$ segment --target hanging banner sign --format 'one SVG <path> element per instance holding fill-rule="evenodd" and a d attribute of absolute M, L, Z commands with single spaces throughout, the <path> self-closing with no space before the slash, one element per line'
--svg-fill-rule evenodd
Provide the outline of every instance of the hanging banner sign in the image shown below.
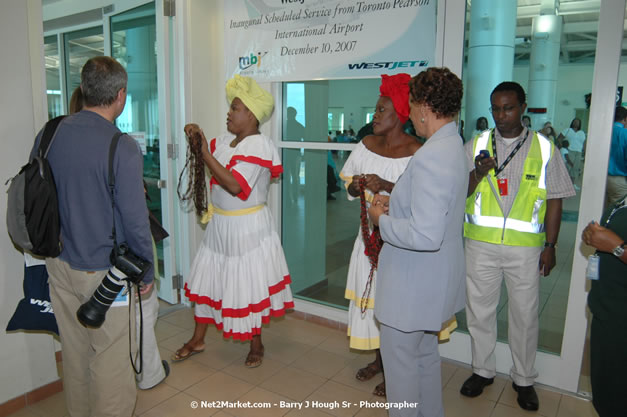
<path fill-rule="evenodd" d="M 431 65 L 434 58 L 436 31 L 436 0 L 392 0 L 386 1 L 332 0 L 225 0 L 225 39 L 226 73 L 228 77 L 238 74 L 252 77 L 259 81 L 289 81 L 318 79 L 373 78 L 383 74 L 391 75 L 404 72 L 414 75 Z"/>

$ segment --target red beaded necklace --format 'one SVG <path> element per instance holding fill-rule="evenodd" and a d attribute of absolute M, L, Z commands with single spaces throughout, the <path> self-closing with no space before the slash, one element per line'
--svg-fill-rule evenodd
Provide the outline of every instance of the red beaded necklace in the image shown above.
<path fill-rule="evenodd" d="M 359 180 L 360 200 L 360 206 L 361 210 L 360 214 L 362 238 L 365 245 L 365 254 L 369 259 L 371 267 L 369 275 L 364 292 L 361 298 L 360 307 L 363 315 L 367 309 L 368 301 L 367 301 L 371 293 L 373 282 L 374 271 L 376 270 L 378 263 L 378 257 L 383 244 L 378 226 L 374 226 L 373 231 L 370 235 L 369 230 L 369 226 L 365 195 L 366 181 L 365 177 L 361 176 Z"/>

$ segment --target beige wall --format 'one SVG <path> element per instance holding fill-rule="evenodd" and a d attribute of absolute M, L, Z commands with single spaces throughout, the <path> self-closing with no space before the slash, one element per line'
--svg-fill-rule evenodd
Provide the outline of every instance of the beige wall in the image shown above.
<path fill-rule="evenodd" d="M 45 94 L 43 66 L 43 40 L 41 6 L 41 0 L 14 1 L 1 0 L 2 12 L 0 16 L 0 56 L 4 57 L 0 77 L 0 137 L 4 148 L 0 155 L 0 178 L 4 181 L 17 173 L 18 169 L 26 162 L 35 135 L 46 119 Z M 4 329 L 18 302 L 23 296 L 22 288 L 23 276 L 23 256 L 13 246 L 7 233 L 5 221 L 6 211 L 6 196 L 0 205 L 0 284 L 0 355 L 0 404 L 58 379 L 54 354 L 55 348 L 52 336 L 42 334 L 27 334 L 22 332 L 6 333 Z"/>

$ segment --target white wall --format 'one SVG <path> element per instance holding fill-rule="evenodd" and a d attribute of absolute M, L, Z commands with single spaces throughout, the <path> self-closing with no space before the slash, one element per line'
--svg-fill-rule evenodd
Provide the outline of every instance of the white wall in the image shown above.
<path fill-rule="evenodd" d="M 35 135 L 47 118 L 45 103 L 42 19 L 40 0 L 15 1 L 1 0 L 2 12 L 0 16 L 0 56 L 4 56 L 0 78 L 0 89 L 3 93 L 0 97 L 0 137 L 4 145 L 0 158 L 0 177 L 3 181 L 16 174 L 20 166 L 26 162 Z M 49 335 L 14 332 L 10 334 L 1 331 L 0 339 L 0 404 L 58 379 L 53 338 Z M 23 296 L 22 288 L 23 276 L 23 256 L 13 246 L 8 236 L 4 220 L 6 215 L 6 196 L 0 207 L 0 263 L 0 323 L 4 329 L 18 302 Z"/>

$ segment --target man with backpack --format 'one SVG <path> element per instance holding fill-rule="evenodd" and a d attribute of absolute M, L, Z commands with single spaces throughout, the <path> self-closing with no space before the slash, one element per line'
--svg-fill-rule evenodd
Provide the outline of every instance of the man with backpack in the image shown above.
<path fill-rule="evenodd" d="M 57 189 L 62 249 L 58 257 L 45 259 L 49 277 L 51 301 L 59 327 L 63 354 L 63 378 L 67 409 L 70 416 L 132 416 L 136 400 L 136 388 L 133 370 L 129 362 L 129 301 L 133 303 L 133 294 L 125 294 L 123 289 L 106 314 L 106 319 L 100 328 L 88 328 L 77 321 L 77 311 L 113 271 L 110 258 L 115 241 L 126 244 L 133 253 L 146 260 L 151 260 L 153 255 L 148 215 L 142 181 L 143 161 L 141 153 L 135 141 L 125 134 L 120 137 L 112 164 L 115 181 L 113 193 L 115 204 L 114 208 L 108 183 L 109 167 L 109 151 L 113 136 L 120 130 L 112 123 L 122 113 L 126 100 L 127 73 L 115 59 L 108 57 L 96 57 L 87 61 L 81 72 L 81 85 L 84 101 L 83 110 L 64 119 L 59 125 L 47 156 Z M 147 293 L 152 288 L 153 275 L 151 266 L 144 276 L 140 293 Z M 39 133 L 30 158 L 37 153 L 42 133 Z"/>

